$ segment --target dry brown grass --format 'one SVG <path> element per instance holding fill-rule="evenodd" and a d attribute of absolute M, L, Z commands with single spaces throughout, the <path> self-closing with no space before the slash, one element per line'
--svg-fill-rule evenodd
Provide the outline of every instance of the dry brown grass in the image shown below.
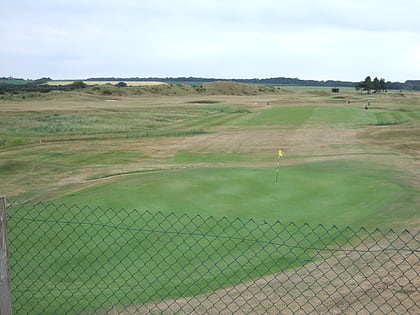
<path fill-rule="evenodd" d="M 271 275 L 232 287 L 197 296 L 164 301 L 145 305 L 133 306 L 108 312 L 107 314 L 391 314 L 419 314 L 420 310 L 420 294 L 417 289 L 420 285 L 420 258 L 419 253 L 374 251 L 382 249 L 384 244 L 380 243 L 370 248 L 371 252 L 353 251 L 338 253 L 319 254 L 320 261 L 307 264 L 299 268 L 276 274 Z M 400 239 L 394 239 L 391 244 L 403 247 L 405 243 Z M 381 242 L 388 243 L 390 240 Z"/>

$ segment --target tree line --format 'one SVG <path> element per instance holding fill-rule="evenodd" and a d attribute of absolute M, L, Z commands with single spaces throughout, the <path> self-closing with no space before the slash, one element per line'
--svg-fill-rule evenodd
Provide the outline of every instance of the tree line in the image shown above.
<path fill-rule="evenodd" d="M 369 94 L 373 91 L 373 93 L 381 92 L 389 90 L 405 90 L 420 91 L 420 80 L 407 80 L 403 83 L 399 82 L 395 82 L 387 81 L 386 83 L 384 78 L 379 79 L 376 77 L 372 80 L 370 76 L 367 76 L 364 81 L 359 82 L 355 84 L 355 89 L 362 92 L 365 91 Z"/>
<path fill-rule="evenodd" d="M 356 90 L 361 91 L 366 91 L 369 95 L 373 89 L 374 94 L 375 93 L 382 91 L 383 92 L 387 90 L 387 84 L 383 78 L 379 79 L 376 77 L 372 80 L 370 76 L 367 76 L 364 81 L 358 82 L 355 86 Z"/>
<path fill-rule="evenodd" d="M 43 78 L 34 80 L 14 79 L 12 80 L 8 78 L 0 78 L 0 95 L 7 93 L 14 94 L 18 94 L 22 92 L 31 92 L 48 93 L 52 91 L 70 91 L 80 89 L 88 86 L 82 81 L 74 81 L 73 83 L 65 85 L 48 85 L 48 81 L 53 81 L 49 78 Z"/>

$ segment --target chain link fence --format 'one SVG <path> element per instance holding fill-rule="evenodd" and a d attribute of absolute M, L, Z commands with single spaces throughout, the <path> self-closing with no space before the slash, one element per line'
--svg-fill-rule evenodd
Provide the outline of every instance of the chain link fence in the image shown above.
<path fill-rule="evenodd" d="M 18 202 L 10 202 L 7 209 L 10 264 L 12 287 L 12 305 L 14 314 L 290 314 L 337 314 L 341 313 L 392 314 L 419 314 L 420 289 L 420 259 L 419 232 L 359 229 L 290 224 L 235 220 L 225 218 L 179 215 L 168 213 L 120 209 L 105 209 L 50 203 L 23 204 Z"/>

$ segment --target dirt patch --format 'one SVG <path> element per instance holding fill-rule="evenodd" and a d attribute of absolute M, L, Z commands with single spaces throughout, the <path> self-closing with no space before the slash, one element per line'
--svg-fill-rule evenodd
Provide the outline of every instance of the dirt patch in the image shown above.
<path fill-rule="evenodd" d="M 236 286 L 197 296 L 166 301 L 139 306 L 134 306 L 119 310 L 115 309 L 106 314 L 310 314 L 387 314 L 391 313 L 400 314 L 420 314 L 420 290 L 420 252 L 382 250 L 382 244 L 377 244 L 367 252 L 362 250 L 354 250 L 333 254 L 319 253 L 317 258 L 321 260 L 296 269 L 268 276 Z M 391 243 L 395 247 L 408 245 L 399 238 L 386 243 Z M 418 240 L 412 239 L 410 246 L 418 246 Z"/>

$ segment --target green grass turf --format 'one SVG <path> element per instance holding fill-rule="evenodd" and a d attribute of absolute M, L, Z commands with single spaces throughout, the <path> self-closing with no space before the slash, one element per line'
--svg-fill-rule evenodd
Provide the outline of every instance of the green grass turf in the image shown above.
<path fill-rule="evenodd" d="M 315 108 L 314 106 L 307 106 L 303 107 L 293 107 L 273 108 L 269 108 L 262 110 L 260 110 L 252 115 L 248 115 L 243 119 L 232 123 L 233 125 L 244 126 L 252 126 L 275 125 L 280 127 L 285 126 L 292 126 L 296 127 L 302 124 L 311 117 Z"/>
<path fill-rule="evenodd" d="M 408 220 L 416 217 L 413 199 L 419 193 L 406 187 L 393 172 L 374 165 L 361 164 L 350 161 L 335 161 L 281 167 L 278 182 L 275 182 L 275 168 L 195 168 L 148 172 L 106 179 L 94 186 L 59 198 L 56 202 L 89 204 L 89 207 L 42 205 L 9 211 L 12 242 L 12 274 L 23 278 L 14 280 L 21 285 L 14 288 L 15 306 L 22 312 L 29 310 L 51 315 L 59 307 L 62 312 L 77 312 L 110 308 L 114 305 L 135 305 L 149 301 L 197 295 L 304 264 L 311 260 L 312 251 L 297 247 L 323 247 L 345 241 L 339 230 L 330 230 L 333 224 L 340 228 L 351 225 L 354 230 L 361 226 L 395 225 L 395 219 Z M 28 265 L 32 266 L 30 271 L 18 269 Z M 19 216 L 30 220 L 18 221 Z M 285 243 L 293 247 L 275 245 Z M 284 224 L 275 224 L 278 219 Z M 297 225 L 288 225 L 293 220 Z"/>
<path fill-rule="evenodd" d="M 120 209 L 116 211 L 109 209 L 69 207 L 39 204 L 29 209 L 17 209 L 17 213 L 12 213 L 9 223 L 14 241 L 11 250 L 12 277 L 17 285 L 13 287 L 14 308 L 17 313 L 36 313 L 43 314 L 64 313 L 97 312 L 99 308 L 111 309 L 113 305 L 138 305 L 149 301 L 190 296 L 232 285 L 306 263 L 312 259 L 313 250 L 305 250 L 299 247 L 322 247 L 330 244 L 337 231 L 321 228 L 311 230 L 306 227 L 260 224 L 260 222 L 206 218 L 199 216 L 190 217 Z"/>
<path fill-rule="evenodd" d="M 239 126 L 276 126 L 276 128 L 296 128 L 308 122 L 308 126 L 320 126 L 327 125 L 330 127 L 335 127 L 360 128 L 361 126 L 374 125 L 400 124 L 420 119 L 416 112 L 395 112 L 379 110 L 364 110 L 352 106 L 346 107 L 305 106 L 293 107 L 269 108 L 260 110 L 233 121 L 229 124 Z"/>
<path fill-rule="evenodd" d="M 391 224 L 395 218 L 404 219 L 414 218 L 415 214 L 412 199 L 416 193 L 397 180 L 395 172 L 367 164 L 360 164 L 350 161 L 338 161 L 334 162 L 322 162 L 296 166 L 281 166 L 277 184 L 275 168 L 198 168 L 158 171 L 110 178 L 103 182 L 77 192 L 60 197 L 59 200 L 68 203 L 81 203 L 96 206 L 118 208 L 138 208 L 144 210 L 194 214 L 200 214 L 204 216 L 221 216 L 290 222 L 347 226 L 358 226 L 362 225 L 379 226 Z"/>

